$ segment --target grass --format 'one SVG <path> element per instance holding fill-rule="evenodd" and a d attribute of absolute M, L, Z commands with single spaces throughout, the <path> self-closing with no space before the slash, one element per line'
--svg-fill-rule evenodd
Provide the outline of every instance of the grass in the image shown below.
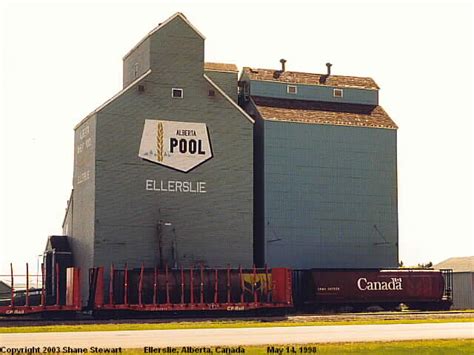
<path fill-rule="evenodd" d="M 351 325 L 386 324 L 404 324 L 427 323 L 469 322 L 474 322 L 474 317 L 458 318 L 451 318 L 404 319 L 392 320 L 358 320 L 336 321 L 310 321 L 306 322 L 278 321 L 269 322 L 249 321 L 233 321 L 219 320 L 195 322 L 179 322 L 179 321 L 167 323 L 122 323 L 116 324 L 112 323 L 102 324 L 53 325 L 35 326 L 0 327 L 0 333 L 27 333 L 50 332 L 74 332 L 97 331 L 149 330 L 184 329 L 221 328 L 267 327 L 315 326 Z"/>
<path fill-rule="evenodd" d="M 431 355 L 448 354 L 473 354 L 474 350 L 474 339 L 454 339 L 452 340 L 431 340 L 409 341 L 383 342 L 340 343 L 326 344 L 284 345 L 276 346 L 283 349 L 283 354 L 295 354 L 290 350 L 294 350 L 296 354 L 335 354 L 339 355 L 350 354 L 386 354 L 390 355 L 401 354 Z M 268 354 L 267 349 L 267 345 L 263 346 L 249 346 L 245 347 L 245 354 Z M 125 349 L 122 354 L 128 355 L 143 354 L 143 349 Z M 211 351 L 216 354 L 216 348 L 212 346 Z M 307 350 L 314 349 L 316 353 Z M 286 351 L 288 346 L 290 351 Z M 181 350 L 181 348 L 176 349 Z"/>

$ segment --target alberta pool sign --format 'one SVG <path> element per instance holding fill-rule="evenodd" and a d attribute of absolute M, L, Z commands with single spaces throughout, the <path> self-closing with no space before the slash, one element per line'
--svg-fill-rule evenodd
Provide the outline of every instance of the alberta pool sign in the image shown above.
<path fill-rule="evenodd" d="M 212 158 L 212 151 L 207 127 L 205 123 L 182 122 L 159 120 L 145 120 L 144 128 L 139 151 L 139 157 L 146 160 L 171 168 L 184 172 L 188 172 L 199 165 Z"/>

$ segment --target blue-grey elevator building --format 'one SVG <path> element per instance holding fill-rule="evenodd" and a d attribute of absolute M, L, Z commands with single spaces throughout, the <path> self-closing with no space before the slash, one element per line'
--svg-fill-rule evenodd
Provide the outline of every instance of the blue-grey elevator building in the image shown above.
<path fill-rule="evenodd" d="M 330 74 L 330 63 L 325 75 L 286 71 L 284 59 L 279 70 L 244 68 L 239 82 L 241 89 L 240 102 L 256 121 L 254 129 L 254 182 L 255 260 L 272 266 L 283 265 L 295 268 L 369 268 L 396 267 L 398 263 L 397 161 L 396 125 L 378 103 L 379 88 L 372 79 L 348 76 L 338 76 Z"/>
<path fill-rule="evenodd" d="M 117 94 L 78 123 L 75 130 L 73 187 L 63 225 L 76 265 L 87 271 L 90 267 L 115 265 L 188 267 L 198 265 L 213 267 L 265 265 L 298 268 L 381 268 L 398 266 L 397 167 L 397 127 L 378 103 L 379 88 L 371 78 L 318 74 L 287 71 L 284 64 L 279 69 L 259 69 L 244 67 L 240 75 L 235 64 L 210 63 L 204 60 L 204 37 L 183 14 L 177 13 L 147 34 L 123 59 L 123 87 Z M 84 295 L 88 286 L 84 277 Z"/>

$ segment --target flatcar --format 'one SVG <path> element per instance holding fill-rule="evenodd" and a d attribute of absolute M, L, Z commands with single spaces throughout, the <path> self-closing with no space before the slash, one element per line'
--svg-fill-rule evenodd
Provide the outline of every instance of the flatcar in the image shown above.
<path fill-rule="evenodd" d="M 290 269 L 284 268 L 255 268 L 250 269 L 236 268 L 211 269 L 201 266 L 194 268 L 147 268 L 143 267 L 132 269 L 125 268 L 117 269 L 112 266 L 107 271 L 102 267 L 91 269 L 89 308 L 97 315 L 132 312 L 180 313 L 184 314 L 205 312 L 209 315 L 225 312 L 265 311 L 270 312 L 277 310 L 286 311 L 292 307 L 291 278 L 292 274 Z"/>

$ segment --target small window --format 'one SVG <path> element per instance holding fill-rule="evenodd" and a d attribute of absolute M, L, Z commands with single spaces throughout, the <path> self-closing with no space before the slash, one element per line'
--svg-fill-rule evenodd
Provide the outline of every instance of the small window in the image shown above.
<path fill-rule="evenodd" d="M 183 89 L 179 88 L 172 88 L 172 98 L 183 98 Z"/>
<path fill-rule="evenodd" d="M 250 96 L 250 87 L 248 83 L 246 82 L 245 81 L 243 88 L 243 96 L 245 101 L 248 101 Z"/>
<path fill-rule="evenodd" d="M 136 63 L 134 65 L 134 78 L 137 78 L 138 77 L 139 65 L 140 64 Z"/>
<path fill-rule="evenodd" d="M 292 94 L 297 94 L 297 86 L 291 85 L 287 85 L 287 93 Z"/>
<path fill-rule="evenodd" d="M 343 90 L 341 89 L 333 89 L 333 97 L 340 98 L 344 97 L 343 96 Z"/>

